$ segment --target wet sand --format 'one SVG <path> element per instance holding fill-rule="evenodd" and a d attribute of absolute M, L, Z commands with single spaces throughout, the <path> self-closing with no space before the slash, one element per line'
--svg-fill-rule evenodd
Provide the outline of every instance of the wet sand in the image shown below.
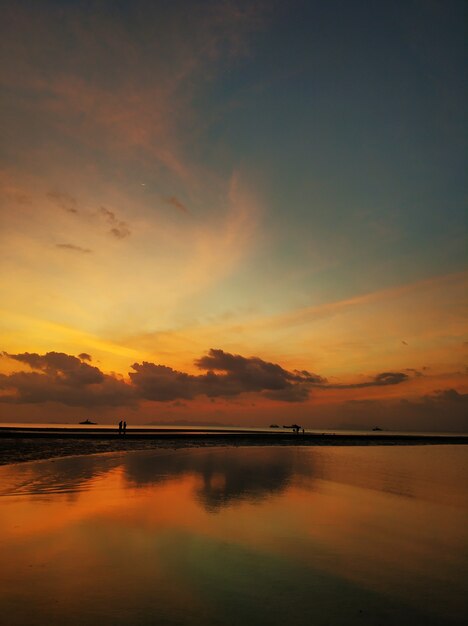
<path fill-rule="evenodd" d="M 25 429 L 0 428 L 0 465 L 59 457 L 143 449 L 171 449 L 219 446 L 358 446 L 381 445 L 387 446 L 406 445 L 468 444 L 468 435 L 452 435 L 394 434 L 382 432 L 371 434 L 329 434 L 280 432 L 218 431 L 175 431 L 170 429 L 154 431 L 142 429 L 133 429 L 124 436 L 108 429 L 74 430 L 29 428 Z"/>

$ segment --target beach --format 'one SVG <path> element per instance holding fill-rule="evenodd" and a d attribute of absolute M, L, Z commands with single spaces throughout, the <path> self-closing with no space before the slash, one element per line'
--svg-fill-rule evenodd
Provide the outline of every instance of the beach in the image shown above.
<path fill-rule="evenodd" d="M 119 435 L 118 430 L 110 426 L 85 428 L 73 425 L 41 426 L 30 425 L 20 427 L 0 426 L 0 465 L 60 457 L 124 451 L 215 447 L 274 446 L 371 446 L 468 444 L 468 435 L 460 434 L 452 434 L 396 433 L 384 431 L 372 432 L 315 432 L 295 433 L 285 429 L 272 429 L 208 428 L 204 427 L 182 428 L 161 427 L 157 428 L 136 427 L 128 430 L 125 435 Z"/>

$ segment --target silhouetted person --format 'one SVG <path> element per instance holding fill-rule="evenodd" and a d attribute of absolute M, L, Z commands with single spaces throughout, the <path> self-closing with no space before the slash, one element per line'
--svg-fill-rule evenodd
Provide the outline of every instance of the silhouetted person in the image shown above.
<path fill-rule="evenodd" d="M 125 420 L 123 423 L 123 434 L 126 435 L 127 424 Z"/>
<path fill-rule="evenodd" d="M 305 430 L 306 429 L 302 428 L 302 434 L 305 434 Z"/>
<path fill-rule="evenodd" d="M 119 428 L 118 432 L 120 436 L 122 434 L 123 426 L 123 421 L 121 420 L 120 419 L 118 427 Z"/>

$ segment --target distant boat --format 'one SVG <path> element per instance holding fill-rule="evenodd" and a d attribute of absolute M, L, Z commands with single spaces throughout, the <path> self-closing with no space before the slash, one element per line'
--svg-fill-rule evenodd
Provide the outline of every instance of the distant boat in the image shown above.
<path fill-rule="evenodd" d="M 86 421 L 79 422 L 79 424 L 84 425 L 96 425 L 96 423 L 91 421 L 88 419 L 84 420 Z"/>
<path fill-rule="evenodd" d="M 371 430 L 376 431 L 382 431 L 382 430 L 381 428 L 376 426 L 377 427 L 375 427 Z"/>
<path fill-rule="evenodd" d="M 283 425 L 283 428 L 287 428 L 291 429 L 297 433 L 301 430 L 302 427 L 296 424 L 291 424 L 293 425 Z"/>
<path fill-rule="evenodd" d="M 275 424 L 271 424 L 270 427 L 271 428 L 279 428 L 279 425 Z"/>

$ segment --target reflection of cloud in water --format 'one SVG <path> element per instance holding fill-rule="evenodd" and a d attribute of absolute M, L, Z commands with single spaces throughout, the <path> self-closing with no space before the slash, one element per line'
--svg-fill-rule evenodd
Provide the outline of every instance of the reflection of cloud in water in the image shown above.
<path fill-rule="evenodd" d="M 200 479 L 196 494 L 198 499 L 208 511 L 214 511 L 238 501 L 254 502 L 263 500 L 273 494 L 283 492 L 291 483 L 312 475 L 311 454 L 305 455 L 298 448 L 222 448 L 160 456 L 149 454 L 129 454 L 123 460 L 125 474 L 128 481 L 135 486 L 143 486 L 153 484 L 180 476 L 192 475 Z"/>
<path fill-rule="evenodd" d="M 291 485 L 315 489 L 325 482 L 390 493 L 401 496 L 434 500 L 435 485 L 439 485 L 447 502 L 455 502 L 453 494 L 442 486 L 447 482 L 456 482 L 456 468 L 449 471 L 440 461 L 438 473 L 433 474 L 429 485 L 426 476 L 428 469 L 428 455 L 423 446 L 413 448 L 410 455 L 406 446 L 334 447 L 308 448 L 279 446 L 275 447 L 229 447 L 174 450 L 152 450 L 84 456 L 67 457 L 0 467 L 0 496 L 31 496 L 51 499 L 56 496 L 64 496 L 72 501 L 79 492 L 110 487 L 103 481 L 114 476 L 117 480 L 112 487 L 131 488 L 137 489 L 187 477 L 193 477 L 194 495 L 207 511 L 216 511 L 238 501 L 259 502 L 274 494 L 282 493 Z M 444 453 L 444 446 L 433 446 L 429 457 L 434 464 Z M 443 496 L 437 492 L 437 502 Z"/>
<path fill-rule="evenodd" d="M 0 496 L 24 496 L 30 495 L 48 497 L 64 494 L 72 500 L 79 492 L 93 488 L 97 480 L 114 470 L 120 469 L 128 487 L 140 488 L 191 475 L 196 478 L 196 499 L 209 511 L 216 511 L 237 501 L 259 502 L 274 494 L 283 492 L 293 483 L 302 482 L 312 476 L 311 453 L 306 454 L 298 448 L 260 448 L 217 448 L 166 452 L 156 451 L 138 452 L 115 455 L 100 455 L 67 457 L 41 462 L 18 464 L 0 472 Z"/>

